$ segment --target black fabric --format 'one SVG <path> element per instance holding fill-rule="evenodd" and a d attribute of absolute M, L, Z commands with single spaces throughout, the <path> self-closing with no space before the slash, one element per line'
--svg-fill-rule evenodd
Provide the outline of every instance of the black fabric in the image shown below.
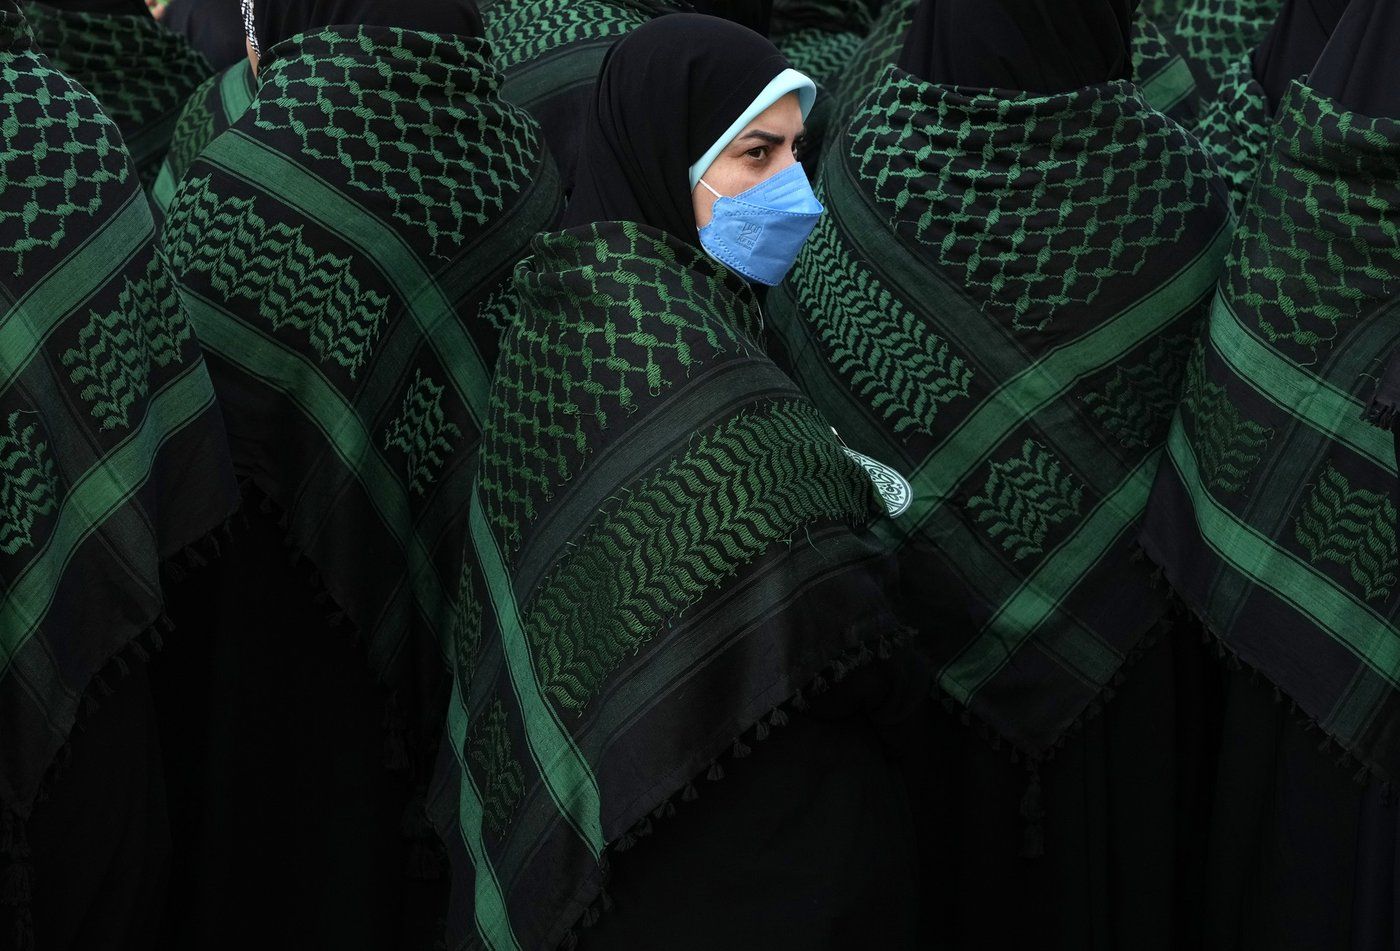
<path fill-rule="evenodd" d="M 27 831 L 34 867 L 32 914 L 36 947 L 41 951 L 113 951 L 153 947 L 158 933 L 170 869 L 171 843 L 161 756 L 148 672 L 144 665 L 133 665 L 128 676 L 112 684 L 114 691 L 73 735 L 69 758 L 47 797 L 37 805 Z M 0 932 L 7 939 L 13 932 L 7 929 Z"/>
<path fill-rule="evenodd" d="M 769 35 L 774 3 L 773 0 L 691 0 L 691 5 L 696 13 L 719 17 L 740 24 L 765 36 Z"/>
<path fill-rule="evenodd" d="M 657 824 L 655 833 L 612 859 L 608 893 L 614 907 L 593 928 L 580 932 L 579 951 L 630 951 L 652 947 L 678 951 L 708 951 L 715 948 L 801 948 L 807 951 L 843 951 L 855 948 L 907 951 L 929 947 L 918 940 L 918 856 L 912 835 L 914 809 L 901 775 L 901 759 L 911 751 L 863 716 L 825 716 L 827 702 L 847 707 L 866 698 L 887 697 L 892 665 L 905 663 L 902 657 L 867 669 L 833 688 L 809 714 L 798 714 L 766 740 L 757 755 L 728 763 L 722 781 L 700 784 L 698 800 L 678 804 L 675 816 Z"/>
<path fill-rule="evenodd" d="M 1025 91 L 1040 94 L 1060 93 L 1111 80 L 1132 78 L 1130 41 L 1133 7 L 1131 0 L 920 0 L 899 61 L 900 67 L 930 83 Z"/>
<path fill-rule="evenodd" d="M 1348 0 L 1287 0 L 1277 20 L 1253 56 L 1253 74 L 1265 91 L 1271 115 L 1277 108 L 1290 82 L 1311 72 L 1348 5 Z"/>
<path fill-rule="evenodd" d="M 789 63 L 770 42 L 752 31 L 722 19 L 693 13 L 663 16 L 640 27 L 613 47 L 605 58 L 588 115 L 575 175 L 575 191 L 562 223 L 565 228 L 602 221 L 630 221 L 652 226 L 698 248 L 699 243 L 689 184 L 689 169 Z"/>
<path fill-rule="evenodd" d="M 1353 779 L 1355 763 L 1321 740 L 1264 679 L 1242 670 L 1229 674 L 1216 782 L 1213 786 L 1208 866 L 1205 874 L 1204 947 L 1250 951 L 1312 951 L 1318 949 L 1357 951 L 1393 951 L 1400 939 L 1400 896 L 1396 893 L 1399 809 L 1391 803 L 1384 784 L 1375 778 L 1362 786 Z"/>
<path fill-rule="evenodd" d="M 1352 0 L 1312 72 L 1309 84 L 1317 93 L 1335 100 L 1348 110 L 1373 118 L 1400 118 L 1400 0 Z"/>
<path fill-rule="evenodd" d="M 383 769 L 385 692 L 366 665 L 363 649 L 344 626 L 334 628 L 304 564 L 294 567 L 277 519 L 248 504 L 220 558 L 172 588 L 170 614 L 177 627 L 153 665 L 167 772 L 175 852 L 163 948 L 232 951 L 253 947 L 356 949 L 360 951 L 427 948 L 445 902 L 442 882 L 414 881 L 406 873 L 414 843 L 402 837 L 402 823 L 412 790 L 408 777 Z"/>
<path fill-rule="evenodd" d="M 43 0 L 45 5 L 61 11 L 109 15 L 151 16 L 144 0 Z"/>
<path fill-rule="evenodd" d="M 928 713 L 926 753 L 911 783 L 923 870 L 921 881 L 922 947 L 988 951 L 1033 947 L 1050 951 L 1167 951 L 1200 947 L 1203 852 L 1219 729 L 1220 681 L 1217 660 L 1193 629 L 1175 628 L 1142 655 L 1113 699 L 1033 775 L 1004 748 L 994 748 L 977 728 L 939 708 Z M 1023 858 L 1025 839 L 1043 833 L 1044 856 Z"/>
<path fill-rule="evenodd" d="M 484 36 L 484 25 L 475 0 L 253 0 L 257 45 L 264 55 L 276 44 L 295 35 L 334 26 L 371 26 L 394 27 L 422 32 L 475 37 Z"/>
<path fill-rule="evenodd" d="M 167 28 L 182 35 L 218 70 L 222 71 L 246 56 L 245 36 L 237 0 L 173 0 L 160 20 Z"/>

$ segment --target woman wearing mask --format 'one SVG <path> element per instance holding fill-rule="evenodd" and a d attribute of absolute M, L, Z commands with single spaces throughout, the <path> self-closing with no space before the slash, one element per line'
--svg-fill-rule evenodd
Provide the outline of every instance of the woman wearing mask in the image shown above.
<path fill-rule="evenodd" d="M 871 481 L 814 409 L 763 354 L 757 290 L 781 280 L 821 211 L 792 152 L 814 90 L 762 37 L 719 19 L 679 13 L 640 27 L 608 53 L 590 106 L 566 228 L 540 236 L 514 278 L 519 312 L 502 346 L 472 510 L 470 570 L 455 645 L 456 681 L 431 809 L 452 855 L 451 947 L 553 948 L 578 928 L 583 947 L 907 947 L 912 906 L 908 803 L 875 728 L 896 725 L 926 690 L 911 666 L 876 662 L 903 634 L 891 607 L 892 566 L 867 527 L 882 505 Z"/>
<path fill-rule="evenodd" d="M 456 623 L 468 503 L 501 322 L 500 291 L 532 235 L 554 223 L 562 203 L 556 176 L 534 120 L 501 99 L 476 7 L 467 0 L 422 4 L 385 0 L 253 0 L 244 6 L 260 86 L 247 111 L 191 164 L 171 204 L 162 241 L 181 296 L 208 357 L 246 494 L 248 525 L 186 598 L 184 613 L 209 632 L 178 659 L 190 676 L 174 665 L 163 683 L 163 704 L 187 762 L 185 858 L 200 863 L 179 876 L 180 947 L 245 947 L 274 924 L 306 946 L 398 947 L 423 875 L 432 872 L 422 803 L 448 690 L 444 652 Z M 419 908 L 417 920 L 431 928 L 435 910 Z"/>

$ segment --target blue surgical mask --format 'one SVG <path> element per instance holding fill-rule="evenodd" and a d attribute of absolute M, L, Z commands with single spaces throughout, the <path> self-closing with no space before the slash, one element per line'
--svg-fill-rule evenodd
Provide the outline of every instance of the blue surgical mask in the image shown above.
<path fill-rule="evenodd" d="M 779 284 L 793 265 L 801 248 L 824 210 L 812 190 L 801 165 L 794 164 L 735 197 L 722 196 L 701 179 L 700 184 L 717 196 L 711 222 L 699 231 L 700 244 L 711 256 L 748 280 L 770 286 Z"/>

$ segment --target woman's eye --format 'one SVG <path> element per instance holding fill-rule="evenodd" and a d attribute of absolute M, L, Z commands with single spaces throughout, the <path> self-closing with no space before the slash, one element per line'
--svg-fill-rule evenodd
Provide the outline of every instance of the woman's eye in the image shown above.
<path fill-rule="evenodd" d="M 766 159 L 769 150 L 769 146 L 761 146 L 748 150 L 745 154 L 749 157 L 758 160 Z"/>

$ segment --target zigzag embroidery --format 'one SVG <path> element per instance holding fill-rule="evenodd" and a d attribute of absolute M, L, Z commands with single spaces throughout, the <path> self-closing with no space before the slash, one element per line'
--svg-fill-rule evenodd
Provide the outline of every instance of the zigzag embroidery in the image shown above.
<path fill-rule="evenodd" d="M 197 272 L 207 276 L 212 289 L 230 301 L 241 298 L 256 306 L 261 316 L 277 331 L 289 328 L 306 332 L 318 357 L 344 368 L 353 380 L 364 365 L 385 323 L 388 297 L 362 289 L 353 272 L 356 263 L 351 258 L 319 253 L 303 239 L 303 228 L 265 219 L 257 213 L 253 199 L 219 198 L 210 191 L 210 176 L 186 182 L 171 209 L 164 237 L 166 253 L 179 274 Z"/>
<path fill-rule="evenodd" d="M 1002 548 L 1018 561 L 1041 554 L 1048 534 L 1056 526 L 1080 511 L 1084 488 L 1071 473 L 1062 473 L 1059 462 L 1051 451 L 1029 437 L 1023 444 L 1020 455 L 991 465 L 982 494 L 968 499 L 967 508 L 985 528 L 990 538 L 1000 540 Z"/>
<path fill-rule="evenodd" d="M 580 713 L 620 663 L 726 578 L 802 527 L 820 519 L 847 520 L 865 517 L 871 503 L 871 483 L 834 442 L 829 425 L 811 405 L 793 400 L 742 412 L 697 437 L 685 454 L 622 493 L 620 504 L 597 519 L 585 540 L 570 549 L 526 612 L 525 628 L 544 692 L 561 708 Z"/>
<path fill-rule="evenodd" d="M 1187 356 L 1194 338 L 1184 335 L 1159 338 L 1145 361 L 1129 366 L 1119 366 L 1102 390 L 1087 394 L 1084 399 L 1096 421 L 1125 447 L 1142 448 L 1159 445 L 1163 440 L 1180 397 Z"/>
<path fill-rule="evenodd" d="M 507 725 L 504 705 L 498 697 L 473 726 L 468 745 L 468 753 L 477 773 L 483 780 L 481 794 L 484 820 L 487 826 L 498 836 L 504 833 L 516 808 L 524 794 L 524 772 L 513 753 L 513 746 Z"/>
<path fill-rule="evenodd" d="M 159 258 L 153 255 L 143 275 L 135 281 L 127 278 L 115 310 L 105 313 L 93 312 L 77 337 L 77 345 L 64 352 L 61 359 L 103 430 L 128 426 L 131 407 L 148 395 L 152 367 L 163 368 L 181 360 L 183 345 L 193 337 L 171 281 Z"/>
<path fill-rule="evenodd" d="M 389 424 L 385 437 L 385 449 L 397 448 L 407 456 L 410 489 L 422 496 L 434 481 L 453 450 L 453 440 L 461 439 L 462 433 L 458 426 L 446 418 L 441 405 L 445 387 L 435 383 L 418 369 L 413 383 L 404 397 L 400 415 Z"/>
<path fill-rule="evenodd" d="M 1198 344 L 1189 363 L 1183 405 L 1195 421 L 1193 445 L 1206 486 L 1219 492 L 1232 493 L 1243 491 L 1272 435 L 1272 430 L 1244 417 L 1230 400 L 1224 387 L 1210 381 L 1205 373 L 1203 348 Z"/>
<path fill-rule="evenodd" d="M 475 669 L 482 640 L 482 626 L 483 612 L 482 605 L 477 596 L 472 576 L 472 563 L 468 560 L 463 563 L 457 596 L 453 609 L 451 632 L 455 665 L 460 693 L 464 704 L 470 695 L 470 685 Z"/>
<path fill-rule="evenodd" d="M 9 414 L 6 433 L 0 434 L 0 552 L 10 556 L 33 544 L 33 527 L 38 518 L 53 512 L 57 506 L 59 486 L 54 464 L 46 442 L 42 441 L 37 415 L 16 411 Z M 36 420 L 26 424 L 23 419 L 27 414 Z"/>
<path fill-rule="evenodd" d="M 826 346 L 832 364 L 860 397 L 884 416 L 898 435 L 912 430 L 931 435 L 940 406 L 968 395 L 973 372 L 942 337 L 931 330 L 848 254 L 829 215 L 823 216 L 799 257 L 793 279 L 802 309 Z"/>
<path fill-rule="evenodd" d="M 1295 536 L 1314 563 L 1329 561 L 1344 567 L 1368 600 L 1388 599 L 1395 585 L 1400 562 L 1396 531 L 1397 511 L 1391 499 L 1383 494 L 1351 486 L 1349 481 L 1330 461 L 1304 503 L 1295 523 Z"/>

